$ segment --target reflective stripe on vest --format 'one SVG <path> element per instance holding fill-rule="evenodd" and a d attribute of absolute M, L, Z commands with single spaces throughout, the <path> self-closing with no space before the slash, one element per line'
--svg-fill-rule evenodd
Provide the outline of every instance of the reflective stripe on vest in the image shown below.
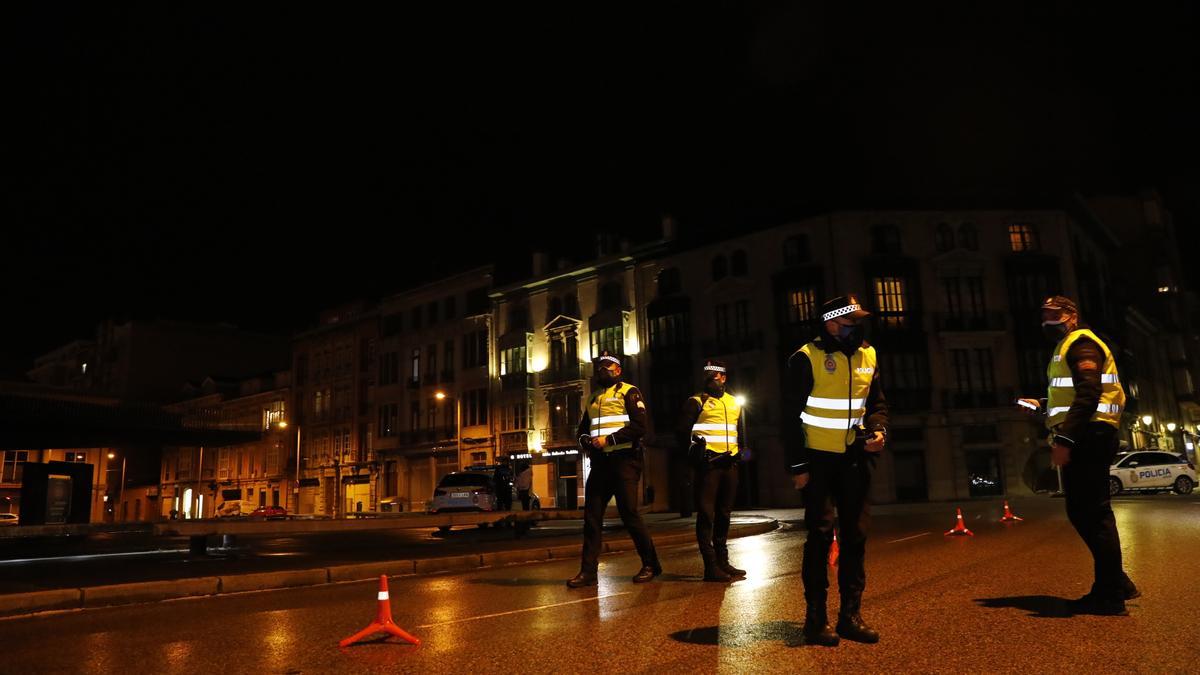
<path fill-rule="evenodd" d="M 1121 412 L 1124 408 L 1125 396 L 1111 351 L 1101 339 L 1088 329 L 1076 329 L 1062 339 L 1055 348 L 1047 370 L 1049 383 L 1047 405 L 1047 428 L 1053 428 L 1063 423 L 1075 399 L 1075 390 L 1071 371 L 1066 356 L 1073 343 L 1083 337 L 1093 340 L 1105 355 L 1100 377 L 1102 386 L 1100 400 L 1090 420 L 1102 422 L 1119 428 Z"/>
<path fill-rule="evenodd" d="M 706 448 L 714 452 L 736 455 L 739 451 L 737 435 L 738 421 L 740 417 L 740 409 L 735 398 L 726 392 L 720 397 L 693 395 L 693 400 L 700 404 L 700 412 L 692 428 L 692 434 L 704 437 Z"/>
<path fill-rule="evenodd" d="M 801 417 L 808 448 L 843 454 L 854 441 L 857 428 L 862 425 L 866 413 L 865 404 L 876 371 L 877 361 L 875 349 L 869 346 L 862 347 L 848 358 L 841 352 L 827 353 L 811 341 L 799 350 L 808 357 L 813 375 L 813 387 Z"/>
<path fill-rule="evenodd" d="M 588 412 L 590 420 L 590 436 L 596 438 L 608 436 L 618 431 L 626 426 L 630 419 L 626 409 L 625 396 L 634 387 L 626 383 L 619 383 L 610 388 L 602 390 L 594 394 L 588 408 Z M 603 448 L 604 453 L 625 449 L 632 448 L 632 442 L 627 442 L 609 446 Z"/>

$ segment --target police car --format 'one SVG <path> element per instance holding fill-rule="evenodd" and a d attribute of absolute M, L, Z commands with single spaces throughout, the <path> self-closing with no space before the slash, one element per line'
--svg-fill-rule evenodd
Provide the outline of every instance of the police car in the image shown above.
<path fill-rule="evenodd" d="M 1154 450 L 1120 453 L 1110 468 L 1110 496 L 1129 491 L 1157 491 L 1173 490 L 1178 494 L 1185 495 L 1191 493 L 1197 481 L 1197 474 L 1194 466 L 1183 457 L 1166 452 Z"/>

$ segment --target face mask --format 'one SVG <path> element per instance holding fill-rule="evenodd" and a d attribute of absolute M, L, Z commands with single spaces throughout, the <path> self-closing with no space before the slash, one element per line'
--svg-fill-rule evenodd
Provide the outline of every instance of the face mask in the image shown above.
<path fill-rule="evenodd" d="M 849 348 L 856 349 L 861 346 L 863 339 L 863 328 L 861 324 L 847 325 L 839 325 L 838 330 L 838 342 L 842 345 Z"/>
<path fill-rule="evenodd" d="M 706 391 L 714 396 L 718 397 L 723 395 L 725 391 L 725 386 L 723 383 L 719 383 L 716 379 L 711 379 L 706 382 Z"/>
<path fill-rule="evenodd" d="M 1056 343 L 1063 339 L 1069 333 L 1069 329 L 1064 318 L 1054 322 L 1042 321 L 1042 330 L 1045 337 L 1050 341 Z"/>
<path fill-rule="evenodd" d="M 598 383 L 603 387 L 608 387 L 613 385 L 617 380 L 616 376 L 606 369 L 602 369 L 598 373 L 596 377 Z"/>

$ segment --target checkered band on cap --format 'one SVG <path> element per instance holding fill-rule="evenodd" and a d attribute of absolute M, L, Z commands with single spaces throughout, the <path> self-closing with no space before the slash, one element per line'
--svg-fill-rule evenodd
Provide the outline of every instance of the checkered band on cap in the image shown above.
<path fill-rule="evenodd" d="M 710 365 L 712 364 L 704 366 L 703 371 L 711 371 L 719 373 L 725 373 L 727 372 L 725 367 L 717 365 Z"/>
<path fill-rule="evenodd" d="M 602 362 L 605 361 L 609 361 L 619 366 L 622 364 L 619 359 L 613 356 L 605 354 L 607 355 L 599 356 L 598 360 Z"/>
<path fill-rule="evenodd" d="M 857 304 L 850 304 L 845 307 L 825 313 L 823 316 L 823 320 L 828 321 L 841 316 L 861 310 L 861 305 Z"/>

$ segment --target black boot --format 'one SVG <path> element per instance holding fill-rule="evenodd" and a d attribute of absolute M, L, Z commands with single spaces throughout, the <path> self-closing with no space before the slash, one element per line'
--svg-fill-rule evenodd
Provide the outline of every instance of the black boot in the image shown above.
<path fill-rule="evenodd" d="M 657 576 L 661 575 L 663 571 L 661 565 L 657 562 L 648 565 L 644 564 L 640 571 L 631 579 L 635 583 L 645 583 L 651 581 Z"/>
<path fill-rule="evenodd" d="M 825 602 L 808 601 L 806 615 L 803 631 L 805 644 L 831 647 L 839 645 L 839 638 L 829 626 Z"/>
<path fill-rule="evenodd" d="M 880 638 L 879 633 L 871 628 L 865 623 L 860 614 L 861 594 L 856 594 L 851 596 L 843 596 L 836 630 L 839 635 L 849 640 L 871 644 L 877 643 Z"/>
<path fill-rule="evenodd" d="M 1101 594 L 1091 592 L 1077 599 L 1067 601 L 1067 608 L 1070 613 L 1109 616 L 1123 616 L 1128 615 L 1123 594 Z"/>
<path fill-rule="evenodd" d="M 703 581 L 722 582 L 727 583 L 733 580 L 731 575 L 725 571 L 715 558 L 711 556 L 704 556 L 704 574 Z"/>
<path fill-rule="evenodd" d="M 716 558 L 716 565 L 728 575 L 732 577 L 745 577 L 747 573 L 746 570 L 740 569 L 730 564 L 727 551 L 718 551 Z"/>
<path fill-rule="evenodd" d="M 579 588 L 587 586 L 597 586 L 598 580 L 596 571 L 581 570 L 576 576 L 566 581 L 568 588 Z"/>

